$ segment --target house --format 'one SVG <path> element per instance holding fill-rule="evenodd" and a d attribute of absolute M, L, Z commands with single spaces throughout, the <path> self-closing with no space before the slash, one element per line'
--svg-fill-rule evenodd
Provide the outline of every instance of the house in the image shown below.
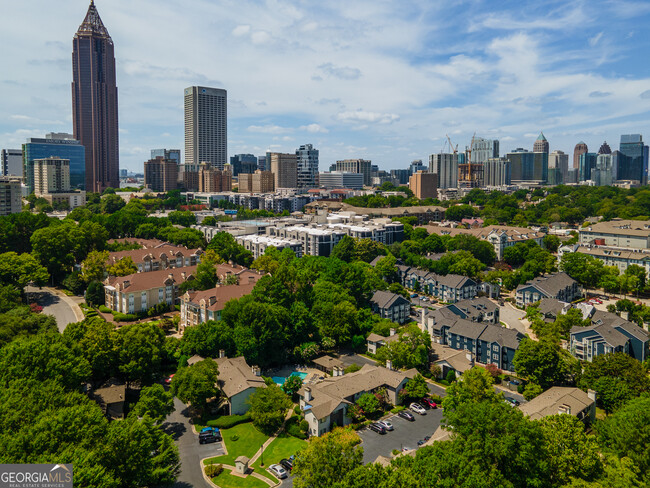
<path fill-rule="evenodd" d="M 516 302 L 517 306 L 523 308 L 544 298 L 553 298 L 565 302 L 571 302 L 582 296 L 582 287 L 574 280 L 564 272 L 560 272 L 538 277 L 524 284 L 518 286 L 516 290 Z"/>
<path fill-rule="evenodd" d="M 121 277 L 109 277 L 104 281 L 105 299 L 105 305 L 113 311 L 128 314 L 143 312 L 163 302 L 170 306 L 175 305 L 178 294 L 178 286 L 186 280 L 194 279 L 194 274 L 196 270 L 196 266 L 189 267 L 166 269 L 144 273 L 136 273 Z"/>
<path fill-rule="evenodd" d="M 217 321 L 221 320 L 221 313 L 228 301 L 235 299 L 239 299 L 251 293 L 257 282 L 263 275 L 250 271 L 244 271 L 237 275 L 240 280 L 240 284 L 224 285 L 218 285 L 217 287 L 203 291 L 187 291 L 180 299 L 180 315 L 179 330 L 182 334 L 186 327 L 193 326 L 209 321 Z"/>
<path fill-rule="evenodd" d="M 334 376 L 338 376 L 343 374 L 344 367 L 344 363 L 338 359 L 328 355 L 324 355 L 316 358 L 312 360 L 316 368 L 326 373 L 331 374 Z"/>
<path fill-rule="evenodd" d="M 389 402 L 396 405 L 400 403 L 398 392 L 403 389 L 407 381 L 417 375 L 417 370 L 411 370 L 404 372 L 393 371 L 383 367 L 365 364 L 359 371 L 336 377 L 329 377 L 317 383 L 303 386 L 299 391 L 301 408 L 309 425 L 309 435 L 314 436 L 320 436 L 329 431 L 336 426 L 344 426 L 352 423 L 347 414 L 348 408 L 355 403 L 358 398 L 365 393 L 371 393 L 381 388 L 385 388 Z"/>
<path fill-rule="evenodd" d="M 374 294 L 370 301 L 370 303 L 373 313 L 379 314 L 383 318 L 390 320 L 399 324 L 403 324 L 409 320 L 411 302 L 399 294 L 378 290 Z"/>
<path fill-rule="evenodd" d="M 177 268 L 198 265 L 203 252 L 200 248 L 194 249 L 189 249 L 183 246 L 177 246 L 165 243 L 163 243 L 153 248 L 145 248 L 132 250 L 118 251 L 109 253 L 109 258 L 106 263 L 107 267 L 115 264 L 126 257 L 131 258 L 138 269 L 138 273 L 155 271 L 172 268 Z"/>
<path fill-rule="evenodd" d="M 487 322 L 495 324 L 500 323 L 500 307 L 489 299 L 482 297 L 477 297 L 456 302 L 445 307 L 460 317 L 475 322 Z"/>
<path fill-rule="evenodd" d="M 551 415 L 562 414 L 567 414 L 572 415 L 586 423 L 591 423 L 595 418 L 596 391 L 590 390 L 586 393 L 578 388 L 566 387 L 559 387 L 555 386 L 542 393 L 533 399 L 526 403 L 519 405 L 519 409 L 532 420 L 538 420 Z"/>
<path fill-rule="evenodd" d="M 373 333 L 370 334 L 367 338 L 367 350 L 369 353 L 376 354 L 378 349 L 392 342 L 399 340 L 399 336 L 396 332 L 396 330 L 391 328 L 390 331 L 390 336 L 386 337 Z"/>
<path fill-rule="evenodd" d="M 252 394 L 259 388 L 266 388 L 266 384 L 261 376 L 261 371 L 259 367 L 254 366 L 252 367 L 247 364 L 243 356 L 235 358 L 228 358 L 224 356 L 213 360 L 217 363 L 219 369 L 218 378 L 218 385 L 223 393 L 228 406 L 228 415 L 243 415 L 248 411 L 249 407 L 247 401 Z"/>
<path fill-rule="evenodd" d="M 626 320 L 612 313 L 597 311 L 591 318 L 593 326 L 587 327 L 574 326 L 570 331 L 569 350 L 573 356 L 581 360 L 591 361 L 598 355 L 616 352 L 623 352 L 642 362 L 650 357 L 650 333 L 634 323 Z"/>
<path fill-rule="evenodd" d="M 93 399 L 96 401 L 102 410 L 105 416 L 111 419 L 120 419 L 124 418 L 124 409 L 126 398 L 126 385 L 114 385 L 95 390 L 92 394 Z"/>
<path fill-rule="evenodd" d="M 473 354 L 468 351 L 454 349 L 450 347 L 433 343 L 431 351 L 434 358 L 433 363 L 441 368 L 441 378 L 445 378 L 449 371 L 454 371 L 457 377 L 461 375 L 472 368 L 475 363 Z"/>

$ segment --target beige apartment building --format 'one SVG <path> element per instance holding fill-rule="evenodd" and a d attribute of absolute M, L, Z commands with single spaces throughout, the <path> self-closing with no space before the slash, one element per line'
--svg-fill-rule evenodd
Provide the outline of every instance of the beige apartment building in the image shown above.
<path fill-rule="evenodd" d="M 0 216 L 8 215 L 14 213 L 18 213 L 22 210 L 21 187 L 21 178 L 0 177 Z"/>
<path fill-rule="evenodd" d="M 284 188 L 297 188 L 297 158 L 296 154 L 282 153 L 270 153 L 271 159 L 271 172 L 274 176 L 274 183 L 275 189 Z"/>
<path fill-rule="evenodd" d="M 262 171 L 258 170 L 251 174 L 241 173 L 239 175 L 239 193 L 271 193 L 275 190 L 274 183 L 274 176 L 272 172 L 268 171 Z"/>
<path fill-rule="evenodd" d="M 229 171 L 219 170 L 206 163 L 201 163 L 198 174 L 198 192 L 212 193 L 230 191 L 232 190 L 232 175 Z"/>
<path fill-rule="evenodd" d="M 434 173 L 419 171 L 418 172 L 409 177 L 409 187 L 418 199 L 437 198 L 437 193 L 438 175 Z"/>
<path fill-rule="evenodd" d="M 70 160 L 57 157 L 49 157 L 51 158 L 34 159 L 34 192 L 37 196 L 55 192 L 68 192 L 70 189 Z"/>
<path fill-rule="evenodd" d="M 189 249 L 183 246 L 163 245 L 163 246 L 151 249 L 144 248 L 140 249 L 111 252 L 106 263 L 107 267 L 115 264 L 123 258 L 130 257 L 138 269 L 138 273 L 157 271 L 172 268 L 178 268 L 198 265 L 201 259 L 203 252 L 200 248 L 194 249 Z"/>

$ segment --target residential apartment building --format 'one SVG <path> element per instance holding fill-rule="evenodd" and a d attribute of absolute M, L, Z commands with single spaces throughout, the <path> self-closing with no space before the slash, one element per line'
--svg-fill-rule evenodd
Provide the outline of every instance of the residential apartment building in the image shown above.
<path fill-rule="evenodd" d="M 166 192 L 177 189 L 178 185 L 178 162 L 172 159 L 166 159 L 162 156 L 157 156 L 144 163 L 144 182 L 145 186 L 153 191 Z"/>
<path fill-rule="evenodd" d="M 476 322 L 486 322 L 496 324 L 500 324 L 500 307 L 490 300 L 484 297 L 478 297 L 460 301 L 444 307 L 461 318 Z"/>
<path fill-rule="evenodd" d="M 516 303 L 518 307 L 524 308 L 531 304 L 539 301 L 543 298 L 553 298 L 565 302 L 572 302 L 582 296 L 582 287 L 574 280 L 564 272 L 560 272 L 538 277 L 524 284 L 518 286 L 516 290 Z"/>
<path fill-rule="evenodd" d="M 274 185 L 276 189 L 285 188 L 298 188 L 298 176 L 297 178 L 298 169 L 297 154 L 277 153 L 270 153 L 270 170 L 274 177 Z"/>
<path fill-rule="evenodd" d="M 38 196 L 50 193 L 61 192 L 66 192 L 70 190 L 70 161 L 56 157 L 38 159 L 34 160 L 34 193 Z"/>
<path fill-rule="evenodd" d="M 409 177 L 409 188 L 418 199 L 437 198 L 437 181 L 438 175 L 434 173 L 431 173 L 420 171 Z"/>
<path fill-rule="evenodd" d="M 486 187 L 499 187 L 506 186 L 511 184 L 511 162 L 506 158 L 490 158 L 485 162 L 483 164 L 483 185 Z"/>
<path fill-rule="evenodd" d="M 240 193 L 270 193 L 275 190 L 274 183 L 274 175 L 269 171 L 263 171 L 257 170 L 253 173 L 239 173 L 238 189 Z"/>
<path fill-rule="evenodd" d="M 592 245 L 584 245 L 577 244 L 570 246 L 562 246 L 558 251 L 559 259 L 564 253 L 571 252 L 576 252 L 589 255 L 602 261 L 607 266 L 616 266 L 619 270 L 622 275 L 628 267 L 632 265 L 636 265 L 641 267 L 646 270 L 646 275 L 650 278 L 650 249 L 630 249 L 611 247 Z"/>
<path fill-rule="evenodd" d="M 255 259 L 263 255 L 270 246 L 280 250 L 287 248 L 293 251 L 297 257 L 301 257 L 303 254 L 303 246 L 302 242 L 294 239 L 286 239 L 261 235 L 245 235 L 241 236 L 237 236 L 236 240 L 239 245 L 243 246 L 246 250 L 250 251 Z"/>
<path fill-rule="evenodd" d="M 39 159 L 58 157 L 69 161 L 70 181 L 70 186 L 74 188 L 85 189 L 86 153 L 85 147 L 79 141 L 74 139 L 72 135 L 66 134 L 58 134 L 48 133 L 45 138 L 29 138 L 26 143 L 22 145 L 23 159 L 23 181 L 26 187 L 28 194 L 34 192 L 34 160 Z"/>
<path fill-rule="evenodd" d="M 5 216 L 14 213 L 18 213 L 22 211 L 21 182 L 20 178 L 4 177 L 0 177 L 0 216 Z"/>
<path fill-rule="evenodd" d="M 532 420 L 539 420 L 545 417 L 561 414 L 566 414 L 574 416 L 586 424 L 590 424 L 595 420 L 596 408 L 596 393 L 593 389 L 586 392 L 578 388 L 553 386 L 528 402 L 518 406 L 519 410 L 526 416 Z"/>
<path fill-rule="evenodd" d="M 372 172 L 371 168 L 372 164 L 370 160 L 356 159 L 349 159 L 345 160 L 336 161 L 336 172 L 360 173 L 364 175 L 363 180 L 364 186 L 371 186 Z"/>
<path fill-rule="evenodd" d="M 643 221 L 616 219 L 606 222 L 599 222 L 579 230 L 580 244 L 592 244 L 623 248 L 638 249 L 646 249 L 650 248 L 650 220 Z"/>
<path fill-rule="evenodd" d="M 202 162 L 199 167 L 198 176 L 198 191 L 207 193 L 232 191 L 232 174 L 228 171 L 216 169 L 212 166 Z"/>
<path fill-rule="evenodd" d="M 297 188 L 316 188 L 319 166 L 319 153 L 318 149 L 314 149 L 312 144 L 301 145 L 296 151 L 297 167 Z"/>
<path fill-rule="evenodd" d="M 471 164 L 484 164 L 488 159 L 495 158 L 499 158 L 500 154 L 499 140 L 492 140 L 476 137 L 472 139 L 471 148 Z"/>
<path fill-rule="evenodd" d="M 115 264 L 122 259 L 130 257 L 138 269 L 138 273 L 144 273 L 168 269 L 194 266 L 199 265 L 203 252 L 200 248 L 194 249 L 185 248 L 187 247 L 164 244 L 159 247 L 120 251 L 109 253 L 109 258 L 106 263 L 107 267 Z"/>
<path fill-rule="evenodd" d="M 22 149 L 3 149 L 0 153 L 0 176 L 14 176 L 22 178 L 23 174 L 23 156 Z"/>
<path fill-rule="evenodd" d="M 441 189 L 454 188 L 458 187 L 458 154 L 454 153 L 440 153 L 430 155 L 429 160 L 429 172 L 433 173 L 437 175 L 437 187 Z"/>
<path fill-rule="evenodd" d="M 227 160 L 227 91 L 223 89 L 212 88 L 199 86 L 194 86 L 184 89 L 185 142 L 185 164 L 199 164 L 205 162 L 216 169 L 223 170 Z"/>
<path fill-rule="evenodd" d="M 452 274 L 442 275 L 415 268 L 410 268 L 403 274 L 403 285 L 408 288 L 413 289 L 418 289 L 427 294 L 433 296 L 442 302 L 453 303 L 464 300 L 473 298 L 477 296 L 477 282 L 468 277 Z"/>
<path fill-rule="evenodd" d="M 409 300 L 398 294 L 385 291 L 378 290 L 373 295 L 370 301 L 371 308 L 373 312 L 381 316 L 382 318 L 390 320 L 399 324 L 403 324 L 409 321 L 411 304 Z"/>
<path fill-rule="evenodd" d="M 445 212 L 445 207 L 434 206 L 394 207 L 369 208 L 355 207 L 342 202 L 324 201 L 315 201 L 305 205 L 305 213 L 316 213 L 319 211 L 340 212 L 339 211 L 353 212 L 359 215 L 364 215 L 370 218 L 386 218 L 409 217 L 416 217 L 419 225 L 423 225 L 429 222 L 434 221 L 438 222 L 444 220 Z"/>

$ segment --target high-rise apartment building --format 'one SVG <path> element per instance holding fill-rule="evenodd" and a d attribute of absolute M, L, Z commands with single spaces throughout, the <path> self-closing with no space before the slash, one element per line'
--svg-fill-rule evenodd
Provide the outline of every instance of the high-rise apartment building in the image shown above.
<path fill-rule="evenodd" d="M 87 191 L 101 192 L 108 187 L 119 188 L 118 94 L 116 82 L 114 47 L 113 42 L 98 13 L 93 0 L 91 0 L 86 16 L 74 37 L 72 58 L 73 62 L 72 105 L 74 136 L 85 148 L 85 187 Z"/>
<path fill-rule="evenodd" d="M 36 196 L 47 195 L 45 194 L 68 192 L 70 191 L 70 161 L 66 159 L 62 159 L 58 157 L 50 157 L 48 158 L 38 159 L 34 160 L 34 192 Z"/>
<path fill-rule="evenodd" d="M 5 216 L 14 213 L 18 213 L 22 210 L 21 187 L 21 182 L 20 178 L 2 176 L 0 179 L 0 216 Z"/>
<path fill-rule="evenodd" d="M 428 172 L 418 171 L 409 178 L 409 188 L 414 194 L 416 198 L 420 199 L 433 198 L 437 198 L 438 193 L 437 190 L 437 174 Z"/>
<path fill-rule="evenodd" d="M 313 188 L 317 187 L 317 181 L 319 165 L 319 153 L 318 149 L 314 149 L 312 144 L 305 144 L 307 145 L 302 145 L 296 150 L 297 166 L 297 184 L 298 188 Z"/>
<path fill-rule="evenodd" d="M 575 146 L 574 150 L 573 159 L 573 168 L 579 170 L 580 162 L 580 155 L 588 152 L 588 148 L 587 144 L 582 141 L 581 141 Z"/>
<path fill-rule="evenodd" d="M 177 160 L 171 159 L 166 159 L 162 156 L 157 156 L 144 163 L 144 182 L 145 186 L 153 191 L 166 192 L 177 189 L 178 185 L 178 164 Z"/>
<path fill-rule="evenodd" d="M 34 160 L 53 157 L 69 160 L 70 164 L 70 184 L 71 188 L 80 189 L 84 189 L 86 182 L 85 176 L 86 170 L 86 150 L 80 141 L 74 139 L 72 135 L 57 133 L 48 133 L 45 138 L 29 138 L 26 143 L 22 145 L 23 159 L 23 181 L 27 188 L 28 193 L 34 192 Z"/>
<path fill-rule="evenodd" d="M 410 175 L 409 176 L 414 174 L 420 171 L 427 171 L 428 168 L 424 165 L 421 159 L 417 159 L 419 160 L 414 160 L 410 163 L 409 168 Z"/>
<path fill-rule="evenodd" d="M 360 173 L 364 175 L 364 186 L 371 186 L 371 166 L 372 164 L 370 160 L 356 159 L 348 159 L 346 160 L 341 160 L 336 162 L 336 171 L 339 172 Z"/>
<path fill-rule="evenodd" d="M 241 173 L 250 174 L 254 173 L 258 168 L 258 158 L 252 154 L 237 154 L 230 157 L 230 164 L 232 167 L 232 172 L 233 176 L 237 176 Z"/>
<path fill-rule="evenodd" d="M 549 153 L 549 144 L 546 138 L 543 133 L 542 131 L 534 143 L 533 148 L 533 152 L 538 153 Z"/>
<path fill-rule="evenodd" d="M 627 135 L 621 135 L 620 146 L 620 151 L 624 157 L 620 159 L 618 169 L 619 179 L 626 180 L 638 180 L 642 185 L 646 185 L 648 181 L 648 146 L 644 145 L 641 134 L 631 134 Z"/>
<path fill-rule="evenodd" d="M 475 137 L 471 144 L 471 164 L 481 164 L 492 158 L 499 158 L 499 140 L 492 140 L 481 138 L 477 138 Z"/>
<path fill-rule="evenodd" d="M 272 173 L 268 171 L 263 171 L 257 170 L 253 173 L 240 173 L 239 177 L 238 188 L 239 193 L 272 193 L 274 190 L 274 177 Z"/>
<path fill-rule="evenodd" d="M 228 171 L 220 170 L 216 169 L 211 165 L 207 163 L 202 163 L 199 168 L 198 175 L 198 192 L 212 193 L 230 191 L 232 190 L 232 174 Z"/>
<path fill-rule="evenodd" d="M 177 166 L 181 164 L 181 153 L 180 149 L 166 149 L 162 148 L 160 149 L 152 149 L 150 158 L 153 160 L 159 157 L 166 160 L 170 160 L 176 162 Z"/>
<path fill-rule="evenodd" d="M 429 170 L 430 172 L 438 175 L 438 188 L 442 189 L 453 188 L 457 188 L 458 184 L 458 154 L 444 153 L 432 154 L 429 158 Z"/>
<path fill-rule="evenodd" d="M 198 86 L 194 86 L 184 89 L 185 142 L 185 164 L 197 164 L 205 162 L 218 169 L 223 169 L 227 161 L 227 90 Z"/>
<path fill-rule="evenodd" d="M 270 153 L 270 170 L 274 177 L 274 186 L 276 190 L 282 188 L 297 188 L 298 184 L 297 171 L 297 158 L 296 154 L 284 153 Z"/>
<path fill-rule="evenodd" d="M 483 175 L 483 185 L 486 187 L 500 187 L 510 185 L 512 180 L 511 171 L 511 162 L 506 158 L 491 158 L 482 164 L 484 168 Z"/>
<path fill-rule="evenodd" d="M 567 183 L 568 167 L 568 154 L 566 154 L 562 151 L 556 150 L 549 154 L 548 159 L 548 185 L 558 185 Z"/>
<path fill-rule="evenodd" d="M 3 149 L 0 153 L 0 175 L 5 176 L 16 176 L 22 178 L 23 174 L 23 154 L 21 149 Z"/>

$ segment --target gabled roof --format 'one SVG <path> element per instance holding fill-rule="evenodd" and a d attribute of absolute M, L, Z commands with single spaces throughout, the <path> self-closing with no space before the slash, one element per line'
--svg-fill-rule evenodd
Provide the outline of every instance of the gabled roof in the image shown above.
<path fill-rule="evenodd" d="M 470 278 L 464 276 L 453 274 L 448 274 L 443 276 L 441 275 L 437 275 L 436 281 L 441 284 L 454 289 L 460 288 L 467 285 L 476 284 L 476 282 Z"/>
<path fill-rule="evenodd" d="M 566 302 L 562 302 L 554 298 L 541 298 L 538 309 L 544 315 L 548 314 L 556 317 L 560 315 L 564 309 L 565 309 L 571 305 Z"/>
<path fill-rule="evenodd" d="M 260 376 L 256 376 L 252 371 L 251 367 L 247 364 L 243 356 L 235 358 L 226 358 L 226 357 L 214 359 L 219 368 L 218 381 L 219 386 L 229 399 L 235 395 L 244 391 L 250 388 L 265 388 L 266 384 Z"/>
<path fill-rule="evenodd" d="M 498 325 L 488 324 L 484 331 L 482 333 L 479 338 L 480 341 L 484 341 L 490 343 L 494 343 L 498 344 L 502 347 L 506 347 L 512 349 L 518 349 L 520 342 L 525 336 L 515 329 L 508 329 Z"/>
<path fill-rule="evenodd" d="M 590 327 L 573 326 L 571 330 L 571 335 L 587 331 L 591 331 L 601 337 L 606 343 L 612 347 L 623 347 L 628 342 L 629 338 L 611 326 L 606 324 L 599 325 L 595 325 Z"/>
<path fill-rule="evenodd" d="M 464 319 L 459 318 L 449 330 L 449 333 L 464 337 L 471 339 L 477 340 L 489 324 L 480 322 L 474 322 Z"/>
<path fill-rule="evenodd" d="M 569 275 L 563 272 L 556 273 L 538 277 L 524 284 L 518 286 L 516 292 L 518 293 L 520 289 L 524 289 L 530 287 L 534 287 L 543 293 L 550 297 L 556 296 L 559 292 L 576 283 Z"/>
<path fill-rule="evenodd" d="M 373 333 L 372 333 L 365 339 L 369 342 L 372 342 L 377 343 L 382 342 L 385 344 L 393 342 L 399 340 L 399 334 L 396 334 L 386 337 Z"/>
<path fill-rule="evenodd" d="M 375 304 L 380 308 L 387 308 L 399 303 L 401 301 L 409 303 L 403 296 L 394 293 L 378 290 L 374 294 L 370 301 Z"/>
<path fill-rule="evenodd" d="M 565 406 L 570 408 L 571 414 L 575 415 L 589 407 L 594 403 L 585 392 L 577 388 L 565 387 L 556 387 L 551 388 L 528 402 L 523 404 L 518 407 L 524 414 L 533 420 L 537 420 L 547 416 L 558 414 L 561 407 Z"/>
<path fill-rule="evenodd" d="M 185 281 L 196 272 L 197 266 L 190 266 L 186 267 L 166 269 L 144 273 L 136 273 L 121 277 L 110 277 L 105 280 L 105 285 L 111 286 L 116 288 L 120 287 L 124 293 L 132 293 L 147 290 L 158 287 L 164 287 L 169 280 L 174 283 L 181 283 Z"/>
<path fill-rule="evenodd" d="M 237 284 L 220 286 L 205 291 L 187 292 L 183 299 L 184 303 L 186 301 L 196 306 L 201 306 L 203 300 L 208 311 L 219 311 L 224 309 L 226 303 L 233 299 L 238 299 L 251 293 L 256 284 L 256 281 Z M 261 276 L 257 275 L 258 280 Z"/>
<path fill-rule="evenodd" d="M 467 317 L 475 317 L 477 318 L 487 313 L 493 313 L 500 307 L 485 297 L 477 297 L 474 298 L 462 300 L 443 308 L 446 308 L 455 313 L 461 314 Z"/>

